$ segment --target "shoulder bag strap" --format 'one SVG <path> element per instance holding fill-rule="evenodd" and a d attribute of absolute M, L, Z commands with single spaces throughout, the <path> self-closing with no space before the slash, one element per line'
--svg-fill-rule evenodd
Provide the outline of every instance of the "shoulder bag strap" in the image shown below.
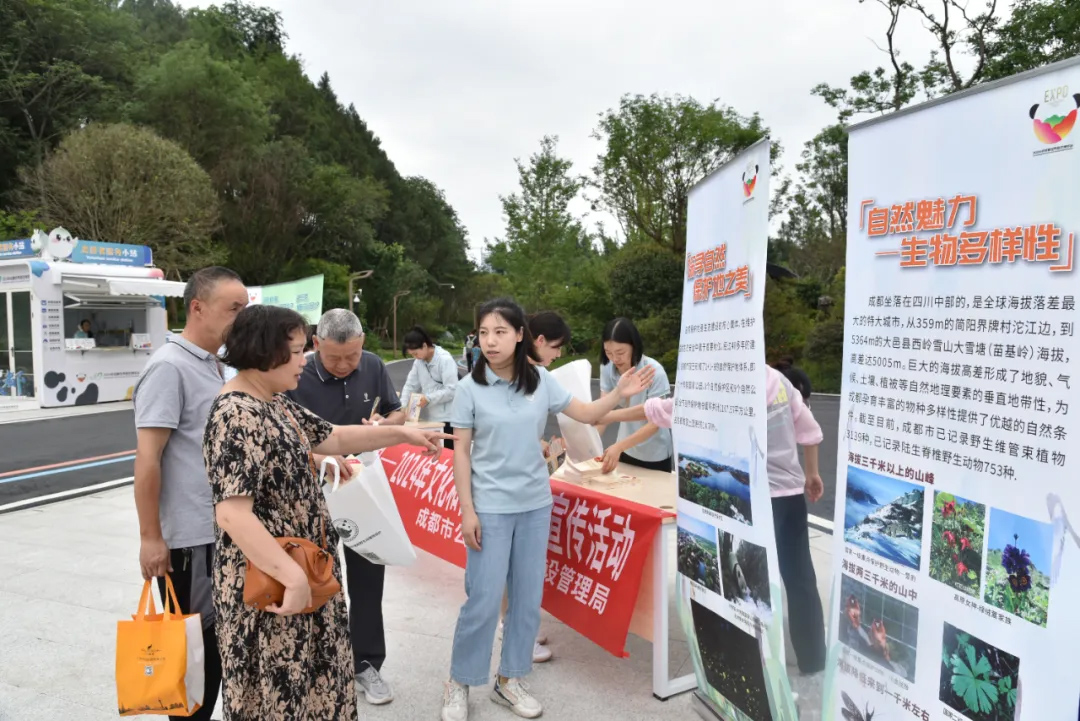
<path fill-rule="evenodd" d="M 317 481 L 318 474 L 310 442 L 307 436 L 293 414 L 289 409 L 285 403 L 278 399 L 276 402 L 283 411 L 299 437 L 302 443 L 306 447 L 310 468 L 314 477 Z M 322 518 L 320 517 L 321 546 L 326 549 L 326 543 L 325 526 Z"/>

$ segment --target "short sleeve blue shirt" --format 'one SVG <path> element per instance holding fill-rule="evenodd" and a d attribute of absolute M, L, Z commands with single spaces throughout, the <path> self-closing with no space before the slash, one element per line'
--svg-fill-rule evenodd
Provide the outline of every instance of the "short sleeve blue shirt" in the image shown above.
<path fill-rule="evenodd" d="M 664 461 L 673 455 L 671 433 L 669 429 L 660 428 L 652 437 L 626 451 L 627 455 L 644 462 L 653 462 Z M 662 365 L 650 357 L 643 356 L 636 367 L 639 371 L 650 365 L 655 371 L 655 377 L 650 388 L 634 396 L 628 401 L 620 402 L 620 407 L 631 407 L 640 405 L 650 398 L 664 398 L 670 395 L 669 379 Z M 611 392 L 618 384 L 619 376 L 614 364 L 610 362 L 601 366 L 600 384 L 602 393 Z M 627 421 L 619 424 L 618 441 L 624 440 L 646 425 L 648 421 Z"/>
<path fill-rule="evenodd" d="M 572 402 L 572 396 L 544 368 L 538 368 L 539 382 L 536 392 L 528 396 L 486 368 L 487 385 L 477 384 L 470 375 L 459 382 L 453 405 L 451 426 L 474 431 L 471 459 L 473 505 L 478 513 L 505 514 L 534 511 L 552 503 L 550 480 L 540 443 L 549 414 L 561 413 Z"/>

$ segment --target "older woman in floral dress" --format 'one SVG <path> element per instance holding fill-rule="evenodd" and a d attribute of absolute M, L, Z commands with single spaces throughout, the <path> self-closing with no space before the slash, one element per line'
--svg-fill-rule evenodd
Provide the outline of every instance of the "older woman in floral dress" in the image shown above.
<path fill-rule="evenodd" d="M 304 362 L 306 320 L 294 311 L 259 304 L 241 311 L 227 337 L 224 362 L 239 372 L 213 403 L 204 438 L 204 456 L 212 489 L 217 523 L 213 581 L 218 635 L 223 665 L 224 717 L 227 721 L 334 721 L 358 717 L 346 606 L 341 592 L 315 612 L 301 613 L 311 603 L 311 589 L 304 571 L 280 548 L 274 537 L 301 537 L 332 550 L 338 545 L 312 460 L 312 451 L 328 455 L 359 453 L 401 443 L 418 445 L 435 454 L 443 434 L 402 427 L 333 426 L 285 398 L 282 393 L 296 387 Z M 247 559 L 285 586 L 284 600 L 262 612 L 242 602 Z"/>

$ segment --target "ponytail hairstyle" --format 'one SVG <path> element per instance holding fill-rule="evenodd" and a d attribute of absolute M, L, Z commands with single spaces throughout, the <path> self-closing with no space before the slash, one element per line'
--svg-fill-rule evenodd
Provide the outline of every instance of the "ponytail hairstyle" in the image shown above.
<path fill-rule="evenodd" d="M 568 344 L 571 339 L 571 329 L 564 319 L 554 311 L 541 311 L 528 317 L 528 327 L 534 340 L 542 336 L 552 346 L 560 348 Z"/>
<path fill-rule="evenodd" d="M 476 324 L 478 329 L 488 316 L 496 314 L 509 324 L 514 330 L 522 333 L 522 339 L 517 343 L 514 352 L 512 384 L 515 390 L 520 391 L 527 395 L 533 394 L 539 386 L 539 372 L 533 366 L 532 361 L 539 361 L 534 345 L 533 338 L 526 321 L 524 309 L 510 298 L 500 298 L 485 303 L 477 309 Z M 482 353 L 472 369 L 472 380 L 481 385 L 488 385 L 486 373 L 489 366 L 486 356 Z"/>

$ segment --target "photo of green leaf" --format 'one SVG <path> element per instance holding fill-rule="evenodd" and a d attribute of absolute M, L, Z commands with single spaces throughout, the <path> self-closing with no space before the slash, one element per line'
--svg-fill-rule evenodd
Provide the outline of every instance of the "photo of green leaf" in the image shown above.
<path fill-rule="evenodd" d="M 974 721 L 1014 721 L 1017 702 L 1019 662 L 1018 658 L 946 623 L 944 631 L 939 696 L 941 701 Z"/>

